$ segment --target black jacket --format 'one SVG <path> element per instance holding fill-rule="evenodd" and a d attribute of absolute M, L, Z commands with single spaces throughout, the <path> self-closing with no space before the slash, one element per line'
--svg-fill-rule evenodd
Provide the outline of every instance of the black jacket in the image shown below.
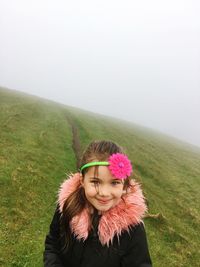
<path fill-rule="evenodd" d="M 67 251 L 62 252 L 63 241 L 60 238 L 60 214 L 59 209 L 57 209 L 52 220 L 49 233 L 46 237 L 45 243 L 44 260 L 44 266 L 47 267 L 151 267 L 152 265 L 148 249 L 145 231 L 143 223 L 140 223 L 131 227 L 129 232 L 125 231 L 121 234 L 118 241 L 117 235 L 114 237 L 113 242 L 109 247 L 103 246 L 100 242 L 96 231 L 91 231 L 88 237 L 85 241 L 79 240 L 73 237 L 71 245 Z"/>

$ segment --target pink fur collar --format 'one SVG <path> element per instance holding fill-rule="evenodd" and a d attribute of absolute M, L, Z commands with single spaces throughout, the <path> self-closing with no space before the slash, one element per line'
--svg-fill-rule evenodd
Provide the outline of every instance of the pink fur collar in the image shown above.
<path fill-rule="evenodd" d="M 147 209 L 145 203 L 141 188 L 133 179 L 132 182 L 133 186 L 127 194 L 123 197 L 125 201 L 121 200 L 118 205 L 103 213 L 100 219 L 98 229 L 99 239 L 102 245 L 106 245 L 109 246 L 109 243 L 112 242 L 115 235 L 120 236 L 123 231 L 128 231 L 130 226 L 135 225 L 141 222 L 144 215 Z M 77 239 L 87 240 L 88 234 L 90 227 L 90 216 L 89 211 L 86 207 L 81 213 L 73 218 L 70 225 L 72 231 Z M 80 181 L 80 177 L 79 173 L 75 173 L 77 174 L 71 175 L 68 179 L 64 181 L 60 188 L 58 198 L 58 202 L 61 213 L 66 199 L 71 193 L 81 186 Z"/>

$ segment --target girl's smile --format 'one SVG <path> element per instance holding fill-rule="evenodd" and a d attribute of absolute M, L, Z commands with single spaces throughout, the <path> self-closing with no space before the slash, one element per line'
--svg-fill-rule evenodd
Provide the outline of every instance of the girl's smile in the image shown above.
<path fill-rule="evenodd" d="M 100 202 L 98 203 L 104 204 L 108 204 L 110 200 L 100 199 L 96 199 Z"/>

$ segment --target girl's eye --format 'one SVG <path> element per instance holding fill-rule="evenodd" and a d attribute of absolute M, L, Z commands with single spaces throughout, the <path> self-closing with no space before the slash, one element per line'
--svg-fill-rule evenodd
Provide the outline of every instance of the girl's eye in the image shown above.
<path fill-rule="evenodd" d="M 94 180 L 92 181 L 90 182 L 95 185 L 99 185 L 99 181 Z"/>
<path fill-rule="evenodd" d="M 119 181 L 114 181 L 113 180 L 112 185 L 117 185 L 122 183 Z"/>

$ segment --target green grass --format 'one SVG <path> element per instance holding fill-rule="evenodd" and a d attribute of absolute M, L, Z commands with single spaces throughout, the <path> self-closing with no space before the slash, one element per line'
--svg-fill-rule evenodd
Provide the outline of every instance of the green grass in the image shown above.
<path fill-rule="evenodd" d="M 42 255 L 44 247 L 44 241 L 54 209 L 59 184 L 65 179 L 66 173 L 76 170 L 76 161 L 72 143 L 73 138 L 70 120 L 76 128 L 82 151 L 92 139 L 110 139 L 122 145 L 126 150 L 133 163 L 136 178 L 141 182 L 147 201 L 150 215 L 145 220 L 151 256 L 155 267 L 165 266 L 182 267 L 199 266 L 200 250 L 199 231 L 200 233 L 200 150 L 195 147 L 182 143 L 142 127 L 122 121 L 58 104 L 53 102 L 6 89 L 0 87 L 0 184 L 1 188 L 0 195 L 0 266 L 42 266 Z"/>

